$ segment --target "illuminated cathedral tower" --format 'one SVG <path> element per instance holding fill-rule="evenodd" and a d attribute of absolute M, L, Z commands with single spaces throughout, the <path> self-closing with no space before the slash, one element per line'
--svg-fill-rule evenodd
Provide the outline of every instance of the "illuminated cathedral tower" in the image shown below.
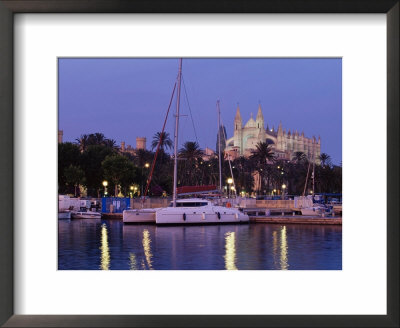
<path fill-rule="evenodd" d="M 316 137 L 309 138 L 305 137 L 304 132 L 300 133 L 296 130 L 291 133 L 290 129 L 287 133 L 282 127 L 282 123 L 280 123 L 277 130 L 273 127 L 270 129 L 268 125 L 266 129 L 262 110 L 261 105 L 259 104 L 256 118 L 254 121 L 252 113 L 250 118 L 244 126 L 240 112 L 239 105 L 237 108 L 234 123 L 234 134 L 232 138 L 228 139 L 226 143 L 225 154 L 233 158 L 241 156 L 249 157 L 259 141 L 270 143 L 277 159 L 288 160 L 292 160 L 296 152 L 302 152 L 310 159 L 315 158 L 316 163 L 320 163 L 319 158 L 321 151 L 321 140 L 319 136 L 317 141 Z"/>

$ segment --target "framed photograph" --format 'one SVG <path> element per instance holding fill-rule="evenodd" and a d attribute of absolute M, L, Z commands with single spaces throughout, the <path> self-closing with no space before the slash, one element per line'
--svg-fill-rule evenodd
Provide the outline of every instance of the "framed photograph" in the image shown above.
<path fill-rule="evenodd" d="M 1 324 L 5 326 L 232 326 L 394 326 L 399 326 L 398 260 L 399 116 L 399 1 L 304 2 L 292 1 L 275 2 L 185 3 L 102 1 L 81 2 L 55 1 L 0 1 L 1 118 L 0 198 Z"/>

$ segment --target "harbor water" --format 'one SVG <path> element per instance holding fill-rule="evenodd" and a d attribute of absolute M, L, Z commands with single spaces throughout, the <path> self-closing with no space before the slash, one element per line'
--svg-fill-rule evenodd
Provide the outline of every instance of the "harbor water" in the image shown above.
<path fill-rule="evenodd" d="M 58 220 L 58 270 L 237 270 L 342 270 L 342 227 L 338 225 L 300 225 L 290 224 L 286 225 L 258 223 L 254 224 L 224 225 L 184 226 L 128 225 L 119 220 L 82 219 Z"/>

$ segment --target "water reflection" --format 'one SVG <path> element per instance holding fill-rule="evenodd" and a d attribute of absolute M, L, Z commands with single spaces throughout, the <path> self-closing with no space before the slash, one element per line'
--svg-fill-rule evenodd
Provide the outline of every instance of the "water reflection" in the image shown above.
<path fill-rule="evenodd" d="M 274 267 L 275 269 L 279 269 L 280 268 L 278 264 L 277 256 L 278 252 L 278 239 L 277 232 L 276 230 L 272 232 L 273 246 L 273 257 Z"/>
<path fill-rule="evenodd" d="M 129 260 L 130 266 L 130 270 L 137 270 L 137 268 L 136 257 L 134 253 L 129 253 Z"/>
<path fill-rule="evenodd" d="M 161 227 L 153 225 L 125 225 L 120 221 L 115 221 L 61 220 L 57 223 L 59 227 L 58 270 L 130 270 L 248 270 L 342 270 L 342 233 L 341 226 L 320 226 L 263 224 Z"/>
<path fill-rule="evenodd" d="M 225 235 L 225 248 L 226 252 L 224 257 L 225 261 L 225 268 L 228 270 L 237 270 L 236 263 L 235 265 L 236 259 L 235 238 L 235 232 L 227 232 Z"/>
<path fill-rule="evenodd" d="M 110 264 L 110 254 L 108 242 L 108 237 L 107 228 L 105 223 L 103 223 L 101 227 L 101 263 L 100 268 L 103 270 L 109 270 Z"/>
<path fill-rule="evenodd" d="M 151 243 L 150 234 L 148 230 L 146 228 L 143 232 L 143 238 L 142 242 L 146 260 L 147 264 L 147 266 L 150 270 L 154 269 L 152 267 L 152 259 L 153 255 L 151 252 Z"/>
<path fill-rule="evenodd" d="M 288 264 L 288 252 L 287 237 L 286 226 L 283 226 L 281 229 L 281 254 L 280 261 L 281 269 L 283 270 L 287 270 L 289 265 Z"/>

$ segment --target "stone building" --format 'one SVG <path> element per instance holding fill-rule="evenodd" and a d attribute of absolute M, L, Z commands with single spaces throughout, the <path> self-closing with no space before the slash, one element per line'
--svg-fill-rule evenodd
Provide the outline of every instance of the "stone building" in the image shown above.
<path fill-rule="evenodd" d="M 123 141 L 121 142 L 120 151 L 130 153 L 134 155 L 136 151 L 137 150 L 141 149 L 146 150 L 146 138 L 144 137 L 137 137 L 136 140 L 136 148 L 134 148 L 130 145 L 125 145 L 125 142 Z"/>
<path fill-rule="evenodd" d="M 63 143 L 63 130 L 58 130 L 58 143 Z"/>
<path fill-rule="evenodd" d="M 240 112 L 239 105 L 237 108 L 234 123 L 234 134 L 232 138 L 228 139 L 226 143 L 225 154 L 232 159 L 236 158 L 240 156 L 249 157 L 259 142 L 265 142 L 270 143 L 277 159 L 288 160 L 292 160 L 296 152 L 302 152 L 310 159 L 315 158 L 315 162 L 319 164 L 319 159 L 321 147 L 321 141 L 319 136 L 317 140 L 314 136 L 310 138 L 305 137 L 304 132 L 300 133 L 296 130 L 291 132 L 289 129 L 286 133 L 280 122 L 278 129 L 265 127 L 264 117 L 262 112 L 261 105 L 259 105 L 255 121 L 251 113 L 251 117 L 244 126 Z"/>

